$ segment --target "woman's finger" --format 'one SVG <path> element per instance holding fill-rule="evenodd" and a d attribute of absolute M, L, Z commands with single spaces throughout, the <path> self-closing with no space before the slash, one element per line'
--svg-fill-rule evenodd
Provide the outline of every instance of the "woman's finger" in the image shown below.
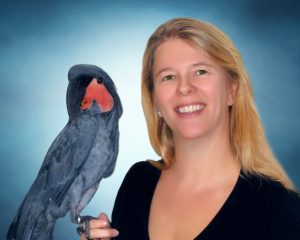
<path fill-rule="evenodd" d="M 98 217 L 99 220 L 102 220 L 107 223 L 107 227 L 109 228 L 110 226 L 110 222 L 106 214 L 104 213 L 100 213 Z M 100 240 L 111 240 L 111 237 L 106 237 L 108 238 L 103 238 Z"/>
<path fill-rule="evenodd" d="M 90 236 L 88 237 L 93 238 L 110 238 L 118 236 L 119 232 L 115 229 L 107 228 L 109 229 L 90 229 Z"/>
<path fill-rule="evenodd" d="M 83 232 L 80 236 L 80 240 L 87 240 L 84 233 Z"/>
<path fill-rule="evenodd" d="M 110 222 L 106 214 L 104 213 L 100 213 L 98 217 L 98 219 L 103 221 L 107 222 L 107 226 L 110 227 Z"/>
<path fill-rule="evenodd" d="M 90 230 L 90 234 L 89 238 L 94 239 L 109 240 L 113 237 L 119 236 L 117 235 L 119 234 L 118 231 L 115 229 L 92 229 L 94 230 Z M 80 236 L 80 240 L 88 240 L 83 232 Z"/>
<path fill-rule="evenodd" d="M 109 228 L 109 221 L 97 219 L 92 219 L 94 220 L 90 220 L 89 223 L 89 229 L 102 228 Z M 83 227 L 85 228 L 85 224 Z"/>

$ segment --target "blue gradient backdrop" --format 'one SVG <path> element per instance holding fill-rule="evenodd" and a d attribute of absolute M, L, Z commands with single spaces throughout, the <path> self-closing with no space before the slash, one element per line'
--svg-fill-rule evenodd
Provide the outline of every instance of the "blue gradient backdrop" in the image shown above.
<path fill-rule="evenodd" d="M 168 19 L 175 17 L 194 17 L 209 21 L 223 29 L 233 40 L 243 56 L 246 67 L 253 81 L 258 108 L 271 146 L 298 188 L 300 187 L 300 164 L 298 155 L 300 147 L 300 109 L 299 105 L 300 75 L 300 9 L 297 1 L 239 1 L 198 0 L 192 1 L 86 1 L 7 1 L 0 2 L 0 93 L 1 97 L 0 152 L 1 161 L 0 176 L 1 189 L 0 194 L 0 239 L 4 239 L 8 226 L 21 202 L 36 176 L 47 150 L 54 139 L 67 122 L 67 113 L 65 103 L 65 96 L 67 84 L 67 70 L 73 65 L 79 63 L 91 63 L 99 65 L 109 73 L 117 85 L 124 108 L 124 114 L 120 123 L 121 138 L 118 162 L 115 172 L 112 177 L 103 181 L 97 193 L 83 213 L 96 215 L 103 210 L 110 215 L 117 190 L 127 170 L 134 162 L 157 157 L 151 149 L 148 139 L 140 102 L 140 77 L 142 56 L 147 39 L 157 26 Z M 55 231 L 55 239 L 76 239 L 75 226 L 70 223 L 68 216 L 58 221 Z"/>

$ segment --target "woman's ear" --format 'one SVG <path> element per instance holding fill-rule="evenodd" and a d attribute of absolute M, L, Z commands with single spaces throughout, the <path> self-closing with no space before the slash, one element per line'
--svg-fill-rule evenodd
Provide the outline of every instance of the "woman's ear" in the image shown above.
<path fill-rule="evenodd" d="M 156 98 L 152 92 L 152 98 L 154 110 L 160 118 L 161 117 L 162 117 L 161 113 L 157 105 L 157 101 Z"/>
<path fill-rule="evenodd" d="M 231 80 L 229 89 L 228 100 L 227 99 L 228 106 L 232 106 L 234 102 L 237 91 L 238 86 L 238 82 L 235 80 Z"/>
<path fill-rule="evenodd" d="M 154 92 L 152 92 L 152 98 L 153 106 L 156 111 L 159 111 L 159 108 L 157 103 L 157 99 Z"/>

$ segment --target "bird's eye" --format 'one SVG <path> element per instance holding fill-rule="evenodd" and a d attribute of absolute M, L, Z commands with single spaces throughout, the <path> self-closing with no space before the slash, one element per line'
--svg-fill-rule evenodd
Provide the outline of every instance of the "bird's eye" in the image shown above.
<path fill-rule="evenodd" d="M 98 79 L 97 77 L 97 82 L 98 84 L 102 84 L 103 82 L 103 80 L 100 76 Z"/>
<path fill-rule="evenodd" d="M 79 78 L 78 80 L 77 78 L 77 82 L 79 85 L 84 87 L 85 86 L 85 82 L 83 78 Z"/>

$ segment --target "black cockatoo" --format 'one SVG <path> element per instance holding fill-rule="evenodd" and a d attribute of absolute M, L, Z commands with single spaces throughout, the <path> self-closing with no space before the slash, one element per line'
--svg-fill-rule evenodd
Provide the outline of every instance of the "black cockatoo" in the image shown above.
<path fill-rule="evenodd" d="M 72 67 L 68 74 L 69 83 L 66 96 L 69 119 L 67 124 L 54 141 L 49 149 L 39 172 L 29 191 L 23 201 L 7 233 L 7 240 L 46 240 L 53 239 L 53 232 L 56 220 L 70 212 L 71 221 L 78 224 L 81 220 L 80 213 L 94 195 L 102 178 L 110 176 L 114 169 L 118 152 L 119 135 L 118 122 L 122 114 L 122 105 L 113 82 L 107 73 L 95 65 L 80 64 Z"/>

